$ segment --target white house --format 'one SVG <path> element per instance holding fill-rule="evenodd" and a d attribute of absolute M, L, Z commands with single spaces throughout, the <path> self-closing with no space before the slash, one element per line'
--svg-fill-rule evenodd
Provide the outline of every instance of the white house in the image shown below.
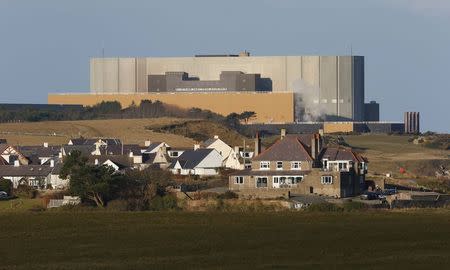
<path fill-rule="evenodd" d="M 198 149 L 194 150 L 188 150 L 183 152 L 177 159 L 173 161 L 169 168 L 173 174 L 190 175 L 196 175 L 205 176 L 216 175 L 218 174 L 218 170 L 222 165 L 222 156 L 214 149 Z"/>
<path fill-rule="evenodd" d="M 208 149 L 215 149 L 222 157 L 222 166 L 228 168 L 240 170 L 244 169 L 244 165 L 243 160 L 240 156 L 240 152 L 238 147 L 233 148 L 223 141 L 216 135 L 213 139 L 209 139 L 202 143 L 202 146 Z"/>

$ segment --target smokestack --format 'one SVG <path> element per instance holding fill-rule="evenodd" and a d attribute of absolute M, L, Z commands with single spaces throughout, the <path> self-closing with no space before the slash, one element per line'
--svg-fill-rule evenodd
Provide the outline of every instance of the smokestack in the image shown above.
<path fill-rule="evenodd" d="M 282 128 L 284 129 L 281 129 L 281 139 L 284 139 L 286 135 L 286 129 Z"/>
<path fill-rule="evenodd" d="M 256 134 L 255 141 L 255 146 L 254 155 L 255 157 L 259 155 L 261 151 L 261 140 L 259 136 L 259 135 L 258 131 Z"/>

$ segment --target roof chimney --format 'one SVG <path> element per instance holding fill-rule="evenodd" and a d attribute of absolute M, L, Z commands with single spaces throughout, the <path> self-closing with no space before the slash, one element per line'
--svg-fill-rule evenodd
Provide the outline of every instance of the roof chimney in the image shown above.
<path fill-rule="evenodd" d="M 52 158 L 50 161 L 50 167 L 54 168 L 53 167 L 55 166 L 55 162 Z"/>
<path fill-rule="evenodd" d="M 150 140 L 146 140 L 144 143 L 144 144 L 146 147 L 150 146 L 151 142 Z"/>
<path fill-rule="evenodd" d="M 20 164 L 19 160 L 15 160 L 14 163 L 14 167 L 19 167 L 20 165 Z"/>
<path fill-rule="evenodd" d="M 96 158 L 94 162 L 94 165 L 98 165 L 99 164 L 99 160 Z"/>
<path fill-rule="evenodd" d="M 219 139 L 219 136 L 218 135 L 214 135 L 214 139 Z"/>
<path fill-rule="evenodd" d="M 261 152 L 261 140 L 259 136 L 259 132 L 256 133 L 255 142 L 255 146 L 254 155 L 255 157 L 259 155 Z"/>
<path fill-rule="evenodd" d="M 198 144 L 194 144 L 194 150 L 200 149 L 200 145 Z"/>
<path fill-rule="evenodd" d="M 46 148 L 48 148 L 49 144 L 48 146 L 48 142 L 44 142 L 43 146 Z"/>
<path fill-rule="evenodd" d="M 281 139 L 284 139 L 286 135 L 286 129 L 282 128 L 284 129 L 281 129 Z"/>

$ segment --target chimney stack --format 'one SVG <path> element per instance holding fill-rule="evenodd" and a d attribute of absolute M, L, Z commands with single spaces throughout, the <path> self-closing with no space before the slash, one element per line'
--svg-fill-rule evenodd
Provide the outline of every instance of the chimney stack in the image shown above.
<path fill-rule="evenodd" d="M 261 152 L 261 140 L 259 136 L 259 132 L 256 133 L 255 142 L 255 146 L 254 155 L 255 157 L 259 155 Z"/>
<path fill-rule="evenodd" d="M 214 135 L 214 139 L 219 139 L 219 136 L 218 135 Z"/>
<path fill-rule="evenodd" d="M 322 139 L 319 133 L 317 133 L 312 135 L 311 144 L 311 155 L 313 159 L 317 159 L 322 149 Z"/>
<path fill-rule="evenodd" d="M 284 129 L 281 129 L 281 140 L 285 138 L 286 134 L 286 129 L 282 128 Z"/>
<path fill-rule="evenodd" d="M 15 160 L 14 163 L 14 167 L 19 167 L 20 165 L 20 164 L 19 160 Z"/>
<path fill-rule="evenodd" d="M 145 147 L 149 147 L 151 143 L 151 141 L 150 140 L 146 140 L 144 143 Z"/>
<path fill-rule="evenodd" d="M 194 150 L 200 149 L 200 145 L 198 144 L 194 144 Z"/>
<path fill-rule="evenodd" d="M 48 148 L 49 144 L 48 146 L 48 142 L 44 142 L 43 146 L 46 148 Z"/>
<path fill-rule="evenodd" d="M 52 158 L 50 161 L 50 167 L 54 168 L 53 167 L 55 166 L 55 162 Z"/>
<path fill-rule="evenodd" d="M 98 165 L 99 164 L 99 160 L 96 158 L 94 162 L 94 165 Z"/>

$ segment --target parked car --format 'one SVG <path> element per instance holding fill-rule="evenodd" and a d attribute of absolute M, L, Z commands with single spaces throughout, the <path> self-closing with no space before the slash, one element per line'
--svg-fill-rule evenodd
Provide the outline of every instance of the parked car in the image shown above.
<path fill-rule="evenodd" d="M 6 192 L 2 191 L 0 191 L 0 199 L 8 198 L 8 194 Z"/>
<path fill-rule="evenodd" d="M 363 194 L 359 197 L 363 200 L 374 200 L 379 199 L 378 194 L 373 192 L 367 192 Z"/>

